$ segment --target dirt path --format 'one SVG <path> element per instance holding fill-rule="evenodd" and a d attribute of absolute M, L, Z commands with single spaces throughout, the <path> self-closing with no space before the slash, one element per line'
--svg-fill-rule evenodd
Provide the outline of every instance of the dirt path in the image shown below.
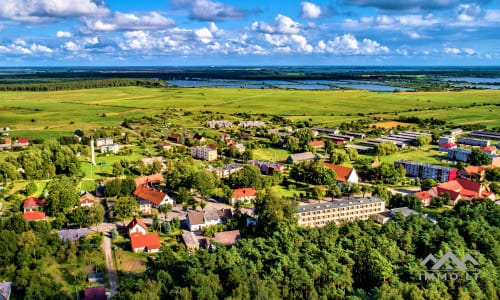
<path fill-rule="evenodd" d="M 104 235 L 103 247 L 108 273 L 109 283 L 112 295 L 116 294 L 117 288 L 116 276 L 115 269 L 113 260 L 112 251 L 111 232 L 105 232 Z"/>

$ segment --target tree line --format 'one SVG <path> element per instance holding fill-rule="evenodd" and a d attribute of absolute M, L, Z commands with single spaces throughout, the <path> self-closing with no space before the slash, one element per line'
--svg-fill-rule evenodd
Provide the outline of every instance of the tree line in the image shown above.
<path fill-rule="evenodd" d="M 148 79 L 119 78 L 115 79 L 87 79 L 63 81 L 57 80 L 38 83 L 29 82 L 23 83 L 0 83 L 0 91 L 20 91 L 39 92 L 52 91 L 69 90 L 86 89 L 99 88 L 118 87 L 131 86 L 154 87 L 161 87 L 162 83 L 158 80 Z"/>

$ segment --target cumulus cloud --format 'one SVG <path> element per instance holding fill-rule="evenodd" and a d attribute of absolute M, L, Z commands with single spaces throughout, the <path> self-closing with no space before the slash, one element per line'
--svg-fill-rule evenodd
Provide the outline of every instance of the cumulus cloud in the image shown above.
<path fill-rule="evenodd" d="M 389 47 L 381 45 L 377 42 L 373 40 L 369 39 L 364 39 L 360 41 L 352 34 L 345 34 L 340 36 L 336 36 L 333 40 L 324 41 L 322 40 L 318 42 L 317 47 L 318 51 L 323 53 L 342 54 L 346 55 L 350 54 L 354 54 L 358 55 L 361 54 L 366 55 L 381 54 L 389 52 Z"/>
<path fill-rule="evenodd" d="M 443 49 L 446 54 L 451 54 L 456 55 L 461 53 L 461 50 L 458 48 L 453 48 L 447 47 Z"/>
<path fill-rule="evenodd" d="M 70 38 L 74 35 L 70 32 L 64 31 L 57 31 L 56 36 L 58 38 Z"/>
<path fill-rule="evenodd" d="M 126 31 L 149 30 L 163 30 L 169 27 L 175 26 L 175 22 L 171 19 L 163 16 L 156 12 L 152 12 L 147 15 L 138 16 L 137 14 L 117 12 L 110 17 L 97 19 L 85 18 L 84 22 L 88 29 L 92 31 Z"/>
<path fill-rule="evenodd" d="M 321 17 L 322 13 L 322 11 L 321 7 L 313 3 L 304 1 L 305 2 L 301 2 L 301 15 L 300 13 L 301 18 L 317 19 Z"/>
<path fill-rule="evenodd" d="M 203 43 L 209 43 L 212 41 L 213 37 L 213 36 L 209 29 L 205 27 L 195 30 L 194 31 L 194 35 L 195 35 L 197 39 Z"/>
<path fill-rule="evenodd" d="M 300 24 L 294 21 L 290 18 L 284 15 L 278 14 L 275 18 L 273 24 L 269 24 L 265 22 L 259 21 L 261 22 L 254 22 L 252 25 L 252 30 L 263 33 L 284 34 L 296 34 L 300 33 Z"/>
<path fill-rule="evenodd" d="M 10 0 L 8 1 L 3 1 L 2 5 L 0 5 L 0 17 L 14 20 L 22 22 L 34 23 L 51 22 L 61 18 L 88 16 L 105 15 L 109 13 L 109 11 L 102 1 L 96 0 L 74 0 L 70 1 L 66 0 Z"/>
<path fill-rule="evenodd" d="M 459 5 L 456 12 L 457 12 L 457 19 L 462 22 L 472 22 L 474 21 L 481 16 L 482 12 L 482 10 L 480 6 L 476 4 L 462 4 L 460 5 Z"/>
<path fill-rule="evenodd" d="M 477 54 L 477 53 L 478 52 L 471 48 L 463 48 L 449 47 L 445 47 L 444 50 L 445 54 L 456 55 L 462 54 L 471 56 Z"/>
<path fill-rule="evenodd" d="M 170 2 L 174 7 L 188 8 L 189 12 L 189 18 L 202 21 L 216 21 L 237 20 L 242 19 L 249 13 L 246 11 L 241 9 L 234 6 L 215 1 L 207 0 L 174 0 Z"/>
<path fill-rule="evenodd" d="M 62 47 L 66 50 L 71 52 L 75 52 L 80 50 L 80 48 L 77 44 L 72 41 L 71 41 L 64 43 Z"/>

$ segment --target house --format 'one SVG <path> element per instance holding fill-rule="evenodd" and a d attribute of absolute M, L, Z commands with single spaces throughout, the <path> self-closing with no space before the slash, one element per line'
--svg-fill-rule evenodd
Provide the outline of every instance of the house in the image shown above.
<path fill-rule="evenodd" d="M 204 143 L 206 142 L 206 138 L 203 136 L 197 133 L 193 135 L 193 140 L 199 143 Z"/>
<path fill-rule="evenodd" d="M 451 143 L 455 143 L 456 140 L 455 137 L 447 135 L 439 137 L 438 142 L 439 146 L 440 144 Z"/>
<path fill-rule="evenodd" d="M 260 170 L 262 174 L 266 175 L 270 175 L 274 172 L 283 172 L 285 169 L 285 165 L 267 161 L 255 160 L 250 160 L 246 163 L 251 164 L 257 166 Z"/>
<path fill-rule="evenodd" d="M 165 193 L 155 189 L 151 188 L 146 185 L 137 186 L 133 194 L 139 203 L 141 210 L 141 212 L 146 213 L 151 213 L 151 208 L 158 208 L 162 205 L 169 204 L 173 205 L 173 199 Z"/>
<path fill-rule="evenodd" d="M 170 150 L 172 147 L 173 146 L 169 143 L 164 141 L 160 143 L 155 147 L 161 150 Z"/>
<path fill-rule="evenodd" d="M 69 240 L 70 241 L 75 242 L 80 240 L 80 238 L 85 237 L 89 233 L 89 229 L 87 228 L 79 228 L 77 229 L 65 229 L 58 231 L 57 235 L 62 241 L 64 243 Z"/>
<path fill-rule="evenodd" d="M 497 149 L 496 146 L 482 146 L 484 147 L 480 147 L 480 150 L 485 153 L 491 156 L 496 154 Z"/>
<path fill-rule="evenodd" d="M 483 181 L 485 178 L 486 173 L 486 169 L 493 166 L 468 166 L 458 172 L 458 177 L 461 178 L 470 180 L 475 181 Z"/>
<path fill-rule="evenodd" d="M 235 139 L 231 138 L 232 137 L 228 135 L 224 135 L 222 136 L 221 136 L 219 140 L 223 142 L 228 146 L 232 145 L 236 143 Z"/>
<path fill-rule="evenodd" d="M 46 216 L 44 212 L 35 211 L 31 211 L 29 212 L 24 212 L 23 216 L 25 220 L 30 221 L 36 221 L 45 220 L 46 218 Z"/>
<path fill-rule="evenodd" d="M 134 234 L 130 236 L 132 252 L 136 253 L 144 252 L 149 253 L 155 253 L 159 252 L 161 246 L 158 234 L 156 231 L 151 233 L 143 234 Z"/>
<path fill-rule="evenodd" d="M 214 210 L 216 209 L 208 209 L 204 211 L 187 211 L 185 222 L 189 231 L 198 231 L 202 228 L 207 226 L 219 224 L 223 224 L 227 218 L 231 218 L 231 211 L 228 209 Z"/>
<path fill-rule="evenodd" d="M 37 211 L 41 208 L 45 206 L 45 202 L 44 200 L 32 197 L 28 197 L 23 203 L 23 212 L 32 212 Z"/>
<path fill-rule="evenodd" d="M 105 291 L 105 287 L 104 286 L 100 286 L 98 287 L 86 288 L 84 291 L 84 296 L 83 300 L 107 300 L 107 296 Z"/>
<path fill-rule="evenodd" d="M 12 289 L 12 282 L 8 282 L 2 281 L 4 282 L 0 282 L 0 300 L 9 300 L 10 298 L 11 293 Z"/>
<path fill-rule="evenodd" d="M 0 138 L 0 150 L 9 149 L 12 147 L 12 142 L 10 138 Z"/>
<path fill-rule="evenodd" d="M 261 127 L 265 126 L 265 123 L 262 121 L 257 120 L 255 121 L 241 121 L 239 122 L 239 126 L 244 128 L 255 127 Z"/>
<path fill-rule="evenodd" d="M 15 141 L 15 143 L 11 146 L 16 147 L 24 147 L 22 148 L 29 146 L 29 139 L 25 138 L 20 138 Z"/>
<path fill-rule="evenodd" d="M 298 153 L 289 155 L 289 156 L 287 159 L 287 163 L 291 164 L 300 162 L 305 161 L 307 161 L 315 159 L 315 157 L 313 153 L 311 152 L 305 152 L 301 153 Z"/>
<path fill-rule="evenodd" d="M 172 141 L 176 143 L 180 143 L 182 139 L 182 136 L 179 134 L 173 133 L 171 133 L 167 135 L 167 139 L 170 141 Z"/>
<path fill-rule="evenodd" d="M 318 141 L 312 141 L 308 144 L 313 148 L 315 149 L 324 148 L 325 146 L 325 142 L 321 140 L 316 140 Z"/>
<path fill-rule="evenodd" d="M 232 245 L 234 245 L 237 241 L 241 239 L 240 231 L 238 230 L 234 230 L 230 231 L 220 232 L 214 234 L 214 236 L 213 241 L 227 246 Z"/>
<path fill-rule="evenodd" d="M 96 147 L 100 147 L 106 145 L 110 145 L 114 144 L 113 139 L 114 138 L 108 137 L 106 138 L 99 138 L 95 140 L 95 145 Z"/>
<path fill-rule="evenodd" d="M 200 246 L 200 244 L 194 233 L 190 231 L 183 231 L 182 236 L 184 242 L 188 251 L 193 250 L 197 250 Z"/>
<path fill-rule="evenodd" d="M 145 165 L 151 165 L 156 162 L 160 164 L 161 165 L 163 165 L 163 157 L 159 156 L 155 156 L 157 157 L 143 158 L 142 157 L 140 161 Z"/>
<path fill-rule="evenodd" d="M 337 182 L 340 184 L 347 184 L 345 183 L 358 184 L 359 182 L 359 178 L 354 168 L 347 167 L 339 165 L 337 165 L 329 163 L 323 163 L 324 166 L 333 170 L 335 173 L 337 177 Z"/>
<path fill-rule="evenodd" d="M 230 146 L 230 149 L 235 149 L 238 153 L 242 153 L 246 150 L 245 146 L 241 143 L 236 143 L 238 144 L 234 144 Z"/>
<path fill-rule="evenodd" d="M 232 127 L 232 123 L 230 121 L 222 120 L 210 120 L 212 121 L 208 121 L 208 127 L 212 129 L 219 128 L 230 128 Z"/>
<path fill-rule="evenodd" d="M 453 136 L 454 136 L 463 132 L 464 131 L 460 128 L 457 128 L 449 130 L 449 133 Z"/>
<path fill-rule="evenodd" d="M 157 173 L 155 174 L 154 174 L 137 178 L 135 180 L 136 187 L 146 185 L 152 187 L 156 185 L 160 184 L 164 182 L 164 178 L 162 174 L 161 173 Z"/>
<path fill-rule="evenodd" d="M 398 207 L 400 208 L 396 208 L 389 210 L 373 215 L 373 219 L 377 222 L 381 224 L 385 224 L 391 220 L 399 213 L 403 215 L 406 219 L 412 215 L 418 215 L 419 213 L 407 207 Z"/>
<path fill-rule="evenodd" d="M 415 161 L 403 160 L 397 160 L 393 163 L 395 167 L 403 166 L 406 171 L 406 176 L 411 177 L 416 177 L 421 179 L 425 179 L 429 178 L 440 181 L 445 181 L 454 180 L 457 175 L 457 169 L 448 167 L 429 164 L 419 162 Z"/>
<path fill-rule="evenodd" d="M 110 144 L 108 145 L 104 145 L 100 147 L 100 152 L 103 153 L 112 152 L 110 153 L 115 153 L 115 154 L 119 152 L 120 148 L 121 147 L 117 144 Z"/>
<path fill-rule="evenodd" d="M 429 192 L 433 197 L 437 197 L 443 193 L 447 193 L 450 197 L 450 205 L 454 205 L 460 200 L 470 200 L 474 198 L 487 198 L 495 201 L 495 194 L 489 191 L 487 187 L 479 182 L 475 182 L 460 178 L 456 178 L 458 179 L 442 183 L 437 186 L 430 189 Z"/>
<path fill-rule="evenodd" d="M 245 203 L 249 203 L 253 201 L 256 197 L 258 191 L 253 188 L 241 188 L 239 189 L 233 189 L 233 192 L 229 202 L 231 205 L 235 205 L 238 202 Z"/>
<path fill-rule="evenodd" d="M 422 204 L 422 206 L 430 206 L 431 204 L 432 198 L 434 198 L 433 194 L 428 191 L 419 191 L 421 192 L 416 192 L 415 195 L 421 202 Z"/>
<path fill-rule="evenodd" d="M 456 149 L 458 147 L 457 144 L 456 144 L 452 142 L 448 142 L 444 143 L 440 143 L 439 146 L 439 151 L 442 152 L 448 152 L 449 149 Z"/>
<path fill-rule="evenodd" d="M 134 218 L 130 221 L 126 227 L 129 235 L 130 236 L 140 234 L 138 235 L 143 235 L 147 234 L 147 230 L 148 228 L 146 224 L 142 221 L 134 216 Z"/>
<path fill-rule="evenodd" d="M 83 207 L 92 207 L 94 204 L 95 200 L 93 195 L 87 192 L 84 193 L 84 194 L 80 196 L 80 206 Z"/>
<path fill-rule="evenodd" d="M 196 146 L 191 148 L 191 155 L 193 158 L 200 159 L 208 161 L 212 161 L 217 159 L 217 147 L 214 145 L 208 145 L 206 146 Z"/>
<path fill-rule="evenodd" d="M 227 178 L 232 174 L 237 172 L 241 170 L 243 170 L 243 168 L 241 165 L 237 164 L 229 164 L 222 167 L 212 168 L 214 167 L 209 167 L 209 169 L 207 170 L 215 172 L 218 178 Z"/>

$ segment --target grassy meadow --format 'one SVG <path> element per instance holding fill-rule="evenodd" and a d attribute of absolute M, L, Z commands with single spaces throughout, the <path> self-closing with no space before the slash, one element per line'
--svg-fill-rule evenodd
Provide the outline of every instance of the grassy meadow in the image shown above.
<path fill-rule="evenodd" d="M 0 127 L 11 127 L 14 131 L 12 136 L 43 137 L 56 137 L 78 128 L 84 129 L 117 125 L 126 118 L 152 115 L 165 112 L 169 107 L 194 112 L 206 110 L 228 114 L 239 112 L 275 114 L 284 115 L 294 120 L 311 119 L 315 122 L 330 126 L 346 121 L 358 119 L 368 114 L 391 116 L 395 114 L 439 118 L 459 124 L 483 122 L 490 127 L 500 126 L 499 110 L 500 90 L 471 90 L 459 92 L 420 92 L 380 93 L 364 91 L 315 91 L 205 88 L 162 88 L 117 87 L 107 88 L 48 92 L 0 92 Z M 172 115 L 172 123 L 187 126 L 199 126 L 199 123 L 179 113 Z M 487 103 L 492 105 L 468 107 L 474 103 L 480 104 Z M 415 108 L 423 111 L 408 111 Z"/>

